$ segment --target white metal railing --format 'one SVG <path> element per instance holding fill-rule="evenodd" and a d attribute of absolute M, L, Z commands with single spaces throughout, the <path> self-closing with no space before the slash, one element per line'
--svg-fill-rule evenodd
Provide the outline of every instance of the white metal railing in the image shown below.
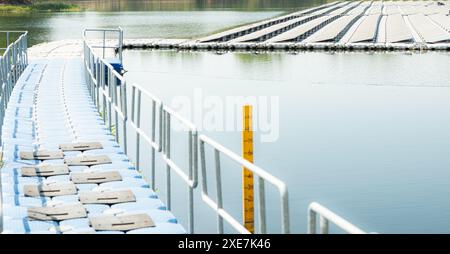
<path fill-rule="evenodd" d="M 128 154 L 127 125 L 135 131 L 135 165 L 138 170 L 142 170 L 140 160 L 141 151 L 140 146 L 141 140 L 150 145 L 152 151 L 150 171 L 152 189 L 155 189 L 156 180 L 155 167 L 156 152 L 160 152 L 167 169 L 166 179 L 167 195 L 166 205 L 169 210 L 171 209 L 171 172 L 173 172 L 187 184 L 188 190 L 188 228 L 190 233 L 194 233 L 194 210 L 193 191 L 197 184 L 197 130 L 193 124 L 162 103 L 160 99 L 136 84 L 128 84 L 124 78 L 105 60 L 104 55 L 98 56 L 93 49 L 101 46 L 92 47 L 84 37 L 84 61 L 88 88 L 92 97 L 108 128 L 114 133 L 116 141 L 122 146 L 126 154 Z M 189 169 L 185 170 L 171 159 L 170 152 L 171 141 L 170 128 L 172 121 L 176 121 L 188 130 L 188 146 L 187 153 L 189 157 Z M 151 116 L 151 132 L 149 136 L 141 126 L 141 105 L 142 97 L 146 97 L 152 103 Z M 127 89 L 131 89 L 131 112 L 128 112 L 128 102 Z M 121 54 L 123 42 L 119 41 L 116 45 L 117 51 Z M 84 32 L 84 36 L 89 31 L 102 33 L 103 29 L 89 29 Z M 105 31 L 122 33 L 122 29 L 107 29 Z M 119 130 L 119 121 L 123 127 Z M 121 34 L 117 39 L 122 40 Z"/>
<path fill-rule="evenodd" d="M 267 229 L 266 225 L 265 184 L 267 182 L 275 186 L 279 190 L 281 209 L 281 229 L 282 233 L 290 233 L 289 222 L 289 217 L 288 194 L 287 187 L 284 182 L 273 176 L 266 171 L 252 163 L 251 163 L 220 144 L 204 135 L 199 136 L 200 148 L 201 171 L 202 179 L 202 199 L 217 213 L 218 233 L 223 233 L 223 220 L 227 221 L 232 227 L 240 233 L 250 233 L 239 221 L 223 208 L 223 199 L 221 173 L 220 155 L 223 154 L 235 162 L 251 171 L 257 176 L 258 182 L 258 207 L 254 207 L 258 210 L 259 226 L 259 233 L 266 233 Z M 217 201 L 210 197 L 208 192 L 206 160 L 205 151 L 205 144 L 210 145 L 214 150 L 215 177 L 216 181 L 216 197 Z"/>
<path fill-rule="evenodd" d="M 120 144 L 126 154 L 132 157 L 128 150 L 128 142 L 127 125 L 135 132 L 135 151 L 134 160 L 137 169 L 143 171 L 141 164 L 141 141 L 146 142 L 151 148 L 151 161 L 150 166 L 151 186 L 155 191 L 156 181 L 156 167 L 155 158 L 158 151 L 166 167 L 166 206 L 171 211 L 171 171 L 181 178 L 188 188 L 188 233 L 194 233 L 194 190 L 198 184 L 198 143 L 200 148 L 202 191 L 201 196 L 203 201 L 216 212 L 218 232 L 223 234 L 224 228 L 224 220 L 240 233 L 251 233 L 223 207 L 222 179 L 221 174 L 221 155 L 224 155 L 235 162 L 253 172 L 257 178 L 257 183 L 258 206 L 254 208 L 257 210 L 259 222 L 259 233 L 267 233 L 265 183 L 267 182 L 276 187 L 279 193 L 281 210 L 281 233 L 290 233 L 289 207 L 287 186 L 282 181 L 213 140 L 204 135 L 199 136 L 195 125 L 164 104 L 157 96 L 137 84 L 128 84 L 123 76 L 115 70 L 112 65 L 105 60 L 105 50 L 100 57 L 93 49 L 104 47 L 109 48 L 115 48 L 122 58 L 123 33 L 122 28 L 116 29 L 88 29 L 84 31 L 84 61 L 87 84 L 91 96 L 99 111 L 102 115 L 106 125 L 115 136 L 116 141 Z M 352 233 L 365 233 L 317 203 L 312 203 L 309 208 L 309 222 L 308 233 L 315 233 L 316 214 L 320 215 L 321 228 L 323 233 L 328 233 L 328 221 L 332 222 L 346 231 Z M 188 145 L 186 151 L 188 158 L 188 166 L 187 170 L 176 163 L 171 157 L 171 127 L 174 120 L 187 131 Z M 214 149 L 214 154 L 216 189 L 216 201 L 208 194 L 208 183 L 205 148 L 206 144 Z M 141 116 L 142 98 L 145 98 L 151 102 L 151 110 L 145 112 L 145 116 L 150 116 L 150 134 L 146 133 L 141 125 Z M 103 42 L 101 46 L 92 46 L 86 39 L 87 32 L 100 32 L 103 36 Z M 118 33 L 117 40 L 120 40 L 113 46 L 106 46 L 106 32 Z M 128 103 L 129 96 L 131 98 L 129 110 Z M 131 93 L 127 93 L 130 88 Z"/>
<path fill-rule="evenodd" d="M 2 130 L 6 108 L 13 88 L 20 76 L 23 72 L 28 64 L 27 49 L 27 32 L 23 31 L 0 31 L 0 38 L 5 37 L 5 48 L 0 48 L 2 52 L 0 59 L 0 132 L 0 145 L 3 150 Z M 0 232 L 3 232 L 3 205 L 1 185 L 1 174 L 0 176 Z M 17 37 L 13 42 L 11 39 L 11 35 Z"/>
<path fill-rule="evenodd" d="M 317 225 L 316 219 L 319 215 L 319 222 L 320 232 L 323 234 L 329 234 L 329 223 L 332 223 L 342 230 L 348 233 L 353 234 L 365 234 L 367 233 L 360 229 L 341 217 L 320 204 L 315 202 L 314 202 L 309 205 L 308 210 L 308 234 L 316 234 L 316 223 Z"/>
<path fill-rule="evenodd" d="M 5 112 L 12 90 L 16 82 L 28 64 L 27 49 L 27 32 L 23 31 L 0 31 L 0 38 L 4 36 L 5 38 L 5 48 L 0 48 L 3 52 L 0 58 L 0 126 L 2 126 Z M 11 36 L 18 37 L 15 41 L 11 42 Z M 0 131 L 0 144 L 2 144 L 1 137 L 1 128 Z"/>

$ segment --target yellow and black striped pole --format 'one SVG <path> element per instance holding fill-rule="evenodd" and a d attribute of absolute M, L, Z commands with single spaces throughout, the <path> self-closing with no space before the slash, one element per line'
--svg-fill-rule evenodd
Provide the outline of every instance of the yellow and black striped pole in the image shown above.
<path fill-rule="evenodd" d="M 253 172 L 244 167 L 243 170 L 243 191 L 242 195 L 243 199 L 243 220 L 245 228 L 254 234 L 254 181 Z M 248 161 L 253 163 L 253 139 L 252 116 L 252 105 L 244 105 L 243 110 L 243 123 L 242 142 L 242 146 L 243 158 Z"/>

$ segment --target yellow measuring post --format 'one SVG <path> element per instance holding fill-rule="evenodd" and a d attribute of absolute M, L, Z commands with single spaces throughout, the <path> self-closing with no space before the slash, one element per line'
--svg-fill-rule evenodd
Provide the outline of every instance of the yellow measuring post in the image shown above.
<path fill-rule="evenodd" d="M 254 181 L 253 172 L 244 167 L 243 168 L 243 191 L 242 195 L 243 199 L 243 220 L 245 228 L 254 234 Z M 243 110 L 243 121 L 242 144 L 242 148 L 243 158 L 248 161 L 253 163 L 253 138 L 252 115 L 252 105 L 244 105 Z"/>

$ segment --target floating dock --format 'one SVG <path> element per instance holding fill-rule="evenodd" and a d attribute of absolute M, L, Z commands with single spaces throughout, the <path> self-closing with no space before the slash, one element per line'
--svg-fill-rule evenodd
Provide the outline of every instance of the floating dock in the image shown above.
<path fill-rule="evenodd" d="M 119 29 L 86 29 L 82 40 L 64 40 L 37 45 L 28 51 L 27 42 L 28 32 L 5 31 L 7 39 L 10 34 L 18 34 L 19 38 L 4 49 L 0 59 L 0 98 L 1 148 L 2 162 L 0 176 L 0 234 L 79 234 L 84 233 L 115 234 L 173 234 L 194 233 L 194 190 L 198 187 L 199 161 L 201 165 L 201 201 L 215 213 L 217 232 L 223 234 L 225 222 L 238 233 L 267 233 L 266 197 L 265 184 L 278 189 L 280 210 L 279 223 L 282 233 L 290 233 L 289 202 L 287 186 L 284 182 L 205 135 L 199 135 L 195 125 L 162 102 L 156 95 L 136 84 L 129 84 L 112 64 L 118 61 L 105 59 L 107 48 L 111 54 L 116 47 L 122 60 L 123 30 Z M 223 197 L 226 192 L 222 191 L 221 157 L 226 157 L 239 165 L 235 170 L 245 169 L 259 180 L 254 190 L 259 197 L 255 212 L 260 215 L 256 218 L 257 228 L 248 228 L 222 206 Z M 331 211 L 317 203 L 312 203 L 308 208 L 308 233 L 315 233 L 318 223 L 322 233 L 329 233 L 328 226 L 331 222 L 348 233 L 366 233 Z M 179 177 L 187 189 L 187 228 L 183 227 L 171 212 L 171 173 Z M 188 141 L 187 148 L 181 155 L 190 163 L 182 166 L 171 158 L 171 122 L 176 122 L 187 129 Z M 166 174 L 164 184 L 166 193 L 164 202 L 160 200 L 156 186 L 156 157 L 160 158 L 165 165 Z M 87 32 L 114 33 L 119 36 L 116 44 L 101 40 L 99 46 L 86 39 Z M 151 120 L 151 135 L 140 125 L 142 101 L 151 101 L 151 108 L 145 107 L 144 117 Z M 147 156 L 150 152 L 153 162 L 148 165 L 140 165 L 140 155 Z M 212 197 L 206 186 L 213 179 L 217 194 Z M 141 142 L 151 146 L 150 151 L 140 152 Z M 130 139 L 134 139 L 134 152 L 128 149 Z M 214 149 L 214 157 L 207 156 L 206 149 Z M 215 166 L 207 165 L 206 160 L 214 159 Z M 247 205 L 254 208 L 254 203 L 247 200 Z M 227 175 L 228 169 L 222 172 Z"/>
<path fill-rule="evenodd" d="M 306 50 L 322 49 L 347 50 L 450 50 L 450 1 L 345 1 L 343 2 L 335 2 L 309 9 L 235 28 L 205 37 L 193 40 L 181 39 L 166 39 L 132 40 L 125 42 L 124 48 L 165 48 L 185 50 Z"/>
<path fill-rule="evenodd" d="M 0 222 L 0 232 L 14 234 L 36 233 L 41 234 L 84 233 L 187 233 L 175 217 L 147 183 L 116 141 L 115 137 L 105 123 L 91 97 L 86 84 L 83 58 L 70 56 L 74 55 L 67 49 L 65 57 L 48 57 L 26 60 L 26 46 L 17 51 L 16 44 L 25 45 L 26 37 L 22 39 L 11 46 L 7 55 L 0 59 L 23 59 L 10 67 L 2 60 L 2 70 L 9 70 L 1 74 L 1 81 L 7 80 L 3 87 L 11 87 L 2 91 L 2 103 L 7 107 L 2 112 L 2 136 L 3 165 L 1 169 Z"/>

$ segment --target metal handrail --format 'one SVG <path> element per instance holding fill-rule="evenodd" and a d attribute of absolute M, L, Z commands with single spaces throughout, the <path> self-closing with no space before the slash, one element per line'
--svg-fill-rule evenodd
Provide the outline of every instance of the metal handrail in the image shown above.
<path fill-rule="evenodd" d="M 316 234 L 316 219 L 317 215 L 319 216 L 320 232 L 323 234 L 329 234 L 329 221 L 344 231 L 351 234 L 366 234 L 366 232 L 360 229 L 341 217 L 325 207 L 318 203 L 314 202 L 309 205 L 308 210 L 308 234 Z"/>
<path fill-rule="evenodd" d="M 254 173 L 258 179 L 258 206 L 260 233 L 266 233 L 265 195 L 264 183 L 268 182 L 277 188 L 280 194 L 281 214 L 281 231 L 286 234 L 290 232 L 289 223 L 288 189 L 284 182 L 273 176 L 263 169 L 250 162 L 213 140 L 204 135 L 199 135 L 200 148 L 202 187 L 202 200 L 210 206 L 218 215 L 218 233 L 223 233 L 223 220 L 227 221 L 231 226 L 239 232 L 246 234 L 250 233 L 242 224 L 223 208 L 222 182 L 221 177 L 220 153 L 226 156 Z M 214 148 L 215 170 L 216 188 L 217 201 L 215 201 L 208 195 L 207 180 L 207 175 L 205 149 L 205 144 L 208 144 Z"/>
<path fill-rule="evenodd" d="M 6 48 L 3 48 L 4 52 L 0 57 L 0 126 L 0 142 L 1 150 L 3 150 L 2 129 L 6 108 L 13 89 L 20 76 L 28 65 L 27 46 L 27 32 L 15 31 L 0 31 L 0 33 L 6 33 Z M 3 205 L 1 184 L 2 180 L 0 174 L 0 232 L 3 232 Z M 19 33 L 19 37 L 14 42 L 10 43 L 10 33 Z"/>
<path fill-rule="evenodd" d="M 282 232 L 289 233 L 288 198 L 286 185 L 258 167 L 204 136 L 199 138 L 196 126 L 191 122 L 166 105 L 158 98 L 137 84 L 128 84 L 122 76 L 114 70 L 112 66 L 94 52 L 94 48 L 87 41 L 84 35 L 84 58 L 88 85 L 91 95 L 103 117 L 107 126 L 112 130 L 113 118 L 116 122 L 114 126 L 118 126 L 118 117 L 123 121 L 123 136 L 121 144 L 124 148 L 125 153 L 127 153 L 126 125 L 131 126 L 136 133 L 136 149 L 135 162 L 136 168 L 140 170 L 140 144 L 141 138 L 150 145 L 152 150 L 151 180 L 153 189 L 155 186 L 155 152 L 160 152 L 167 169 L 166 180 L 166 207 L 171 210 L 171 171 L 181 178 L 188 188 L 188 226 L 190 234 L 194 232 L 194 209 L 193 192 L 198 184 L 198 141 L 202 142 L 202 151 L 204 151 L 204 142 L 214 145 L 217 151 L 221 151 L 241 164 L 253 171 L 259 178 L 259 211 L 261 220 L 260 229 L 262 233 L 266 232 L 264 181 L 270 182 L 279 189 L 282 201 Z M 188 170 L 184 169 L 171 158 L 171 127 L 174 120 L 183 126 L 187 132 L 188 143 L 187 152 L 189 161 Z M 146 96 L 152 103 L 151 135 L 146 134 L 140 125 L 142 96 Z M 226 211 L 218 209 L 218 216 L 231 222 L 239 232 L 248 233 L 246 229 L 235 220 L 226 212 Z M 127 106 L 127 89 L 131 89 L 131 117 L 128 117 Z M 208 200 L 207 191 L 203 192 L 203 200 L 210 205 L 215 202 Z M 120 143 L 119 131 L 116 131 L 116 141 Z M 203 177 L 203 188 L 206 190 L 206 177 Z M 90 29 L 90 31 L 104 31 L 100 29 Z M 205 161 L 205 156 L 203 152 L 201 160 Z M 106 31 L 117 31 L 112 28 Z M 119 41 L 117 45 L 123 45 Z"/>
<path fill-rule="evenodd" d="M 258 204 L 257 208 L 259 223 L 259 233 L 267 233 L 265 194 L 265 181 L 278 188 L 281 208 L 281 233 L 290 233 L 288 194 L 287 187 L 284 182 L 273 176 L 263 169 L 248 161 L 217 142 L 204 135 L 198 136 L 197 128 L 194 124 L 163 103 L 157 96 L 137 84 L 129 84 L 103 57 L 99 57 L 94 51 L 94 47 L 88 44 L 84 35 L 84 60 L 86 71 L 87 85 L 91 95 L 108 128 L 112 130 L 113 125 L 116 126 L 115 137 L 128 156 L 127 141 L 127 125 L 131 127 L 136 133 L 135 141 L 136 145 L 135 164 L 137 169 L 141 171 L 140 160 L 140 143 L 142 138 L 152 149 L 151 176 L 151 185 L 154 190 L 156 185 L 155 168 L 156 152 L 160 153 L 162 159 L 166 167 L 166 206 L 171 211 L 171 171 L 181 178 L 188 188 L 188 233 L 194 233 L 194 209 L 193 192 L 198 184 L 198 142 L 200 147 L 201 173 L 202 186 L 201 199 L 217 213 L 218 233 L 224 233 L 224 220 L 240 233 L 250 233 L 244 226 L 223 207 L 223 201 L 220 156 L 224 155 L 254 173 L 257 178 L 257 183 Z M 323 233 L 328 233 L 328 221 L 332 222 L 347 232 L 352 233 L 365 233 L 364 232 L 317 203 L 312 203 L 309 208 L 309 222 L 308 233 L 315 233 L 316 214 L 320 215 L 321 228 Z M 185 170 L 171 158 L 171 131 L 172 121 L 177 121 L 184 127 L 188 134 L 188 156 L 189 161 L 188 170 Z M 208 193 L 205 144 L 211 146 L 214 150 L 216 190 L 216 202 Z M 151 101 L 151 135 L 147 134 L 141 127 L 141 107 L 142 95 Z M 127 103 L 128 99 L 127 89 L 131 89 L 131 113 L 128 113 Z M 118 129 L 119 118 L 122 122 L 122 135 Z M 106 29 L 106 31 L 121 31 L 121 29 Z M 104 31 L 100 29 L 90 29 L 89 31 Z M 116 45 L 123 45 L 119 41 Z"/>
<path fill-rule="evenodd" d="M 167 170 L 166 178 L 167 190 L 167 208 L 171 210 L 171 179 L 170 172 L 174 172 L 187 184 L 188 190 L 188 200 L 189 204 L 188 215 L 188 226 L 190 234 L 194 232 L 194 210 L 193 191 L 197 184 L 197 132 L 196 127 L 173 110 L 163 104 L 160 99 L 141 87 L 137 84 L 128 84 L 124 78 L 104 59 L 104 56 L 100 57 L 94 51 L 95 46 L 89 45 L 85 37 L 86 32 L 93 31 L 97 32 L 110 31 L 120 31 L 121 35 L 123 30 L 119 29 L 87 29 L 84 33 L 84 62 L 86 70 L 86 75 L 87 83 L 91 96 L 102 115 L 106 125 L 111 131 L 116 125 L 115 137 L 116 141 L 121 144 L 126 154 L 128 154 L 127 143 L 127 126 L 130 126 L 136 133 L 136 145 L 135 164 L 137 169 L 141 171 L 140 162 L 140 141 L 142 139 L 149 144 L 152 150 L 151 175 L 151 186 L 155 190 L 156 179 L 155 170 L 155 153 L 160 151 Z M 176 120 L 188 129 L 188 135 L 189 143 L 188 147 L 189 161 L 187 173 L 171 159 L 170 154 L 171 135 L 170 134 L 171 119 Z M 151 100 L 152 106 L 151 134 L 147 135 L 140 125 L 141 119 L 141 105 L 142 95 Z M 127 89 L 131 89 L 131 111 L 128 115 L 127 102 L 128 100 Z M 119 118 L 122 122 L 122 135 L 118 129 Z M 118 41 L 120 54 L 123 43 Z M 122 35 L 117 39 L 122 40 Z"/>
<path fill-rule="evenodd" d="M 106 54 L 105 53 L 105 49 L 110 48 L 117 49 L 120 61 L 121 63 L 123 59 L 122 57 L 123 45 L 123 30 L 121 27 L 117 27 L 119 28 L 110 29 L 88 28 L 83 30 L 83 41 L 86 42 L 87 40 L 88 33 L 101 33 L 102 35 L 102 45 L 90 45 L 90 49 L 97 48 L 101 48 L 102 50 L 102 59 L 104 59 Z M 115 45 L 109 46 L 106 43 L 106 34 L 108 33 L 112 33 L 117 35 L 117 42 L 119 42 Z"/>

